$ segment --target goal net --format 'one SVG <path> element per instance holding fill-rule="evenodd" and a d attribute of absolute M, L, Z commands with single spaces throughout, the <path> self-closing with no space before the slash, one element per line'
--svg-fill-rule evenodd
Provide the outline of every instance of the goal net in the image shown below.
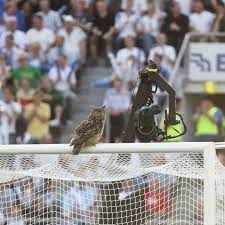
<path fill-rule="evenodd" d="M 225 170 L 216 158 L 212 157 L 216 149 L 212 149 L 213 154 L 207 155 L 210 151 L 201 151 L 183 152 L 184 145 L 179 144 L 180 152 L 176 153 L 151 152 L 147 153 L 112 153 L 84 154 L 76 156 L 68 155 L 0 155 L 0 225 L 48 225 L 110 225 L 114 224 L 121 225 L 225 225 Z M 153 144 L 151 150 L 155 150 Z"/>

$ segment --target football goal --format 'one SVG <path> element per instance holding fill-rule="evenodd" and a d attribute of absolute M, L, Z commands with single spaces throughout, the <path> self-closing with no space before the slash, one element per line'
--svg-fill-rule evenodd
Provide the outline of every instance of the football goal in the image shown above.
<path fill-rule="evenodd" d="M 77 156 L 71 155 L 72 151 L 68 145 L 10 145 L 0 146 L 0 225 L 81 225 L 207 225 L 225 225 L 225 169 L 216 156 L 216 146 L 214 143 L 133 143 L 129 144 L 100 144 L 83 150 L 81 154 Z M 217 146 L 218 149 L 225 149 L 225 144 L 221 143 Z"/>

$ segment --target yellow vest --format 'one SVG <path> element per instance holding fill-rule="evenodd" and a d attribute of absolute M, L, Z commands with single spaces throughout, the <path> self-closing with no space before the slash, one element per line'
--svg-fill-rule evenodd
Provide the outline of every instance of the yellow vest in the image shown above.
<path fill-rule="evenodd" d="M 195 134 L 196 136 L 205 135 L 217 135 L 219 133 L 218 126 L 217 124 L 211 121 L 208 117 L 203 114 L 201 114 L 197 122 L 196 126 L 196 130 Z M 216 107 L 212 107 L 208 112 L 208 113 L 210 116 L 214 116 L 217 111 L 217 109 Z"/>
<path fill-rule="evenodd" d="M 171 137 L 179 135 L 179 133 L 183 133 L 183 126 L 181 121 L 180 120 L 180 118 L 177 114 L 176 116 L 176 120 L 180 122 L 180 123 L 172 126 L 167 127 L 167 135 L 169 136 L 173 136 Z M 183 136 L 178 137 L 174 138 L 172 138 L 164 141 L 171 142 L 181 142 L 183 140 Z M 164 128 L 164 120 L 162 120 L 160 126 L 161 129 Z"/>
<path fill-rule="evenodd" d="M 176 116 L 176 120 L 180 122 L 181 123 L 171 126 L 170 125 L 167 129 L 167 135 L 169 136 L 173 136 L 171 137 L 175 136 L 180 135 L 178 134 L 183 132 L 183 126 L 180 120 L 180 118 L 177 114 Z M 179 136 L 181 137 L 172 138 L 167 140 L 169 142 L 181 142 L 183 140 L 183 136 Z"/>

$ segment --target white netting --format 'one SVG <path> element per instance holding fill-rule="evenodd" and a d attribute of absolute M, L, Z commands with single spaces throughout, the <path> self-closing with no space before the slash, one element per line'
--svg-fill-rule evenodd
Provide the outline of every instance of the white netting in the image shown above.
<path fill-rule="evenodd" d="M 57 155 L 53 156 L 39 155 L 0 156 L 0 225 L 26 225 L 30 224 L 39 225 L 95 225 L 106 225 L 110 224 L 129 225 L 204 225 L 204 179 L 205 175 L 203 155 L 199 153 L 181 154 L 110 154 L 73 156 L 69 155 Z M 225 170 L 218 161 L 216 167 L 216 225 L 225 225 Z"/>

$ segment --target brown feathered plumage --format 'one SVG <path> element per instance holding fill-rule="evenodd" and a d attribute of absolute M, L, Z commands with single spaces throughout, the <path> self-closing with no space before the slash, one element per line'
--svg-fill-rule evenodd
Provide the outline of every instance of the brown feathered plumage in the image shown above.
<path fill-rule="evenodd" d="M 73 154 L 78 155 L 81 149 L 81 148 L 97 144 L 102 136 L 104 127 L 105 121 L 106 110 L 105 107 L 91 107 L 91 111 L 88 119 L 83 121 L 75 128 L 73 136 L 70 142 L 70 146 L 73 146 Z"/>

